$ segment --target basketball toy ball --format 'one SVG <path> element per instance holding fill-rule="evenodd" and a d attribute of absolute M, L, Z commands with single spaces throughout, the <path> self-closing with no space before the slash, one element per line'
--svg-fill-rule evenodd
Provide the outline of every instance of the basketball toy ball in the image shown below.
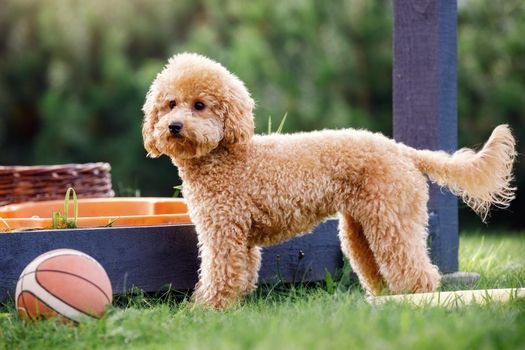
<path fill-rule="evenodd" d="M 87 318 L 98 318 L 102 316 L 107 306 L 112 303 L 112 289 L 110 281 L 104 268 L 94 259 L 88 255 L 72 249 L 58 249 L 43 254 L 34 259 L 22 272 L 17 283 L 15 297 L 16 305 L 20 318 L 28 320 L 56 317 L 64 321 L 71 321 L 78 322 Z"/>

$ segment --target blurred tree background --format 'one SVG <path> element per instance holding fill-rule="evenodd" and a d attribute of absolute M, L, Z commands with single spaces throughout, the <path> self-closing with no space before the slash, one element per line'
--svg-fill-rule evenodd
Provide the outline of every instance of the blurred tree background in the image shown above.
<path fill-rule="evenodd" d="M 392 10 L 390 1 L 380 0 L 285 1 L 201 0 L 0 0 L 0 164 L 49 164 L 103 161 L 111 163 L 114 187 L 118 195 L 135 195 L 138 189 L 143 196 L 169 196 L 173 194 L 173 186 L 179 183 L 176 170 L 166 157 L 153 160 L 145 157 L 140 129 L 142 118 L 141 108 L 149 85 L 171 55 L 184 51 L 194 51 L 218 60 L 245 81 L 257 102 L 256 117 L 258 132 L 264 132 L 269 115 L 275 120 L 288 113 L 284 132 L 343 127 L 365 128 L 391 135 Z M 525 138 L 525 4 L 520 0 L 498 2 L 487 0 L 459 0 L 459 146 L 480 145 L 498 123 L 510 123 L 519 141 Z M 525 211 L 524 195 L 519 195 L 510 210 L 495 212 L 490 228 L 525 228 L 524 221 L 520 214 Z M 462 228 L 472 227 L 480 221 L 462 207 Z M 525 187 L 524 163 L 517 163 L 518 187 Z"/>

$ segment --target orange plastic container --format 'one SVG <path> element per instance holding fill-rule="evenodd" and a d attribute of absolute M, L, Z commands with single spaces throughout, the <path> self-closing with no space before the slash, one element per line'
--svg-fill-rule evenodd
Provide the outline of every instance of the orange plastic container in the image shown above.
<path fill-rule="evenodd" d="M 170 198 L 133 198 L 119 197 L 115 198 L 78 199 L 78 210 L 77 227 L 104 227 L 111 223 L 111 226 L 145 226 L 179 224 L 191 224 L 186 205 L 184 199 Z M 52 227 L 52 212 L 64 212 L 64 200 L 53 200 L 53 201 L 31 202 L 0 207 L 0 230 L 27 229 L 35 228 L 48 229 Z M 69 219 L 73 219 L 73 201 L 69 200 Z"/>

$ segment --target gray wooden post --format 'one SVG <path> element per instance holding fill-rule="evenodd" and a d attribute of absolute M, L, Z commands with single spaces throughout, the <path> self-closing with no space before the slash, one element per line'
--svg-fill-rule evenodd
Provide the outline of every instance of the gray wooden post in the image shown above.
<path fill-rule="evenodd" d="M 393 79 L 394 139 L 419 149 L 454 151 L 457 147 L 457 75 L 456 71 L 457 53 L 456 31 L 457 25 L 457 0 L 394 0 L 394 29 L 393 48 L 394 52 Z M 457 199 L 447 191 L 431 184 L 429 206 L 430 222 L 431 256 L 442 272 L 453 272 L 458 270 L 458 220 Z"/>

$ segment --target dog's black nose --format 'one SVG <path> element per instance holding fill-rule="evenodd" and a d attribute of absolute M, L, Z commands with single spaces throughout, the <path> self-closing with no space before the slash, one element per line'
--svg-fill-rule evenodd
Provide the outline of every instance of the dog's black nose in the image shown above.
<path fill-rule="evenodd" d="M 170 124 L 169 123 L 169 127 L 168 125 L 171 134 L 174 135 L 179 135 L 183 127 L 183 123 L 179 122 L 174 122 Z"/>

